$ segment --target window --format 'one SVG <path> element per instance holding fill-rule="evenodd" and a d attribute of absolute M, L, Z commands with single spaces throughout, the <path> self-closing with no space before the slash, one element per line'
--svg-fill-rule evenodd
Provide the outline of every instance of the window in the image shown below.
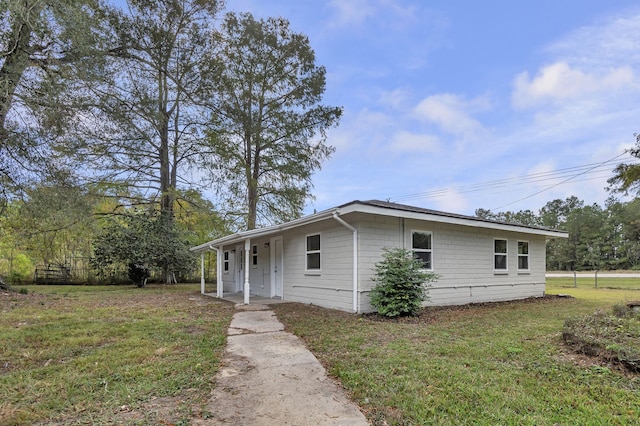
<path fill-rule="evenodd" d="M 258 247 L 257 245 L 253 245 L 252 248 L 252 266 L 257 266 L 258 262 Z"/>
<path fill-rule="evenodd" d="M 518 270 L 529 270 L 529 245 L 528 241 L 518 241 Z"/>
<path fill-rule="evenodd" d="M 432 269 L 432 233 L 428 232 L 420 231 L 412 231 L 412 250 L 415 256 L 423 262 L 425 269 Z"/>
<path fill-rule="evenodd" d="M 223 270 L 224 272 L 228 272 L 229 270 L 229 251 L 224 251 L 223 258 Z"/>
<path fill-rule="evenodd" d="M 494 239 L 494 270 L 499 271 L 507 271 L 507 240 L 501 239 Z"/>
<path fill-rule="evenodd" d="M 316 234 L 314 235 L 310 235 L 306 237 L 306 271 L 319 271 L 321 268 L 321 243 L 320 234 Z"/>

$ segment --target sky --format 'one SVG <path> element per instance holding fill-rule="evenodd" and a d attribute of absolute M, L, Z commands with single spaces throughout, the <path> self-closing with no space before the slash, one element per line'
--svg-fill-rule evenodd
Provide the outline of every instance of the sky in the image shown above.
<path fill-rule="evenodd" d="M 481 2 L 469 0 L 227 0 L 226 11 L 251 12 L 256 18 L 285 17 L 294 31 L 307 34 L 318 64 L 327 68 L 327 81 L 323 104 L 345 108 L 339 126 L 328 132 L 327 142 L 337 150 L 313 178 L 315 200 L 308 204 L 305 213 L 327 209 L 355 200 L 379 199 L 438 210 L 471 215 L 479 208 L 501 211 L 538 210 L 551 200 L 576 196 L 587 204 L 601 204 L 611 195 L 605 188 L 616 164 L 634 161 L 624 150 L 632 147 L 640 127 L 640 5 L 637 1 L 597 0 L 486 0 Z"/>

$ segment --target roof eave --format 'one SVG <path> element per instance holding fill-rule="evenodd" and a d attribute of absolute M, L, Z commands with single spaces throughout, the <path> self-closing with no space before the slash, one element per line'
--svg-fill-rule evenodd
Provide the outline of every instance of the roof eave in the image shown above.
<path fill-rule="evenodd" d="M 190 249 L 193 252 L 202 252 L 215 249 L 222 246 L 240 242 L 249 239 L 259 238 L 284 231 L 293 228 L 323 220 L 332 217 L 334 213 L 339 212 L 337 208 L 333 208 L 300 218 L 283 224 L 235 233 L 218 239 L 213 240 Z"/>
<path fill-rule="evenodd" d="M 479 218 L 467 217 L 463 217 L 459 215 L 452 215 L 403 210 L 373 205 L 369 203 L 356 201 L 339 207 L 341 214 L 345 214 L 353 212 L 376 214 L 411 219 L 432 221 L 435 222 L 490 229 L 542 235 L 552 238 L 568 238 L 568 233 L 561 231 L 522 225 L 505 223 L 486 220 Z"/>

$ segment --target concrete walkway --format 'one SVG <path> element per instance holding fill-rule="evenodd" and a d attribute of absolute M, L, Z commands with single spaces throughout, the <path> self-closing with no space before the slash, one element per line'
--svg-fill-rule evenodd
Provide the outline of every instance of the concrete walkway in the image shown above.
<path fill-rule="evenodd" d="M 214 418 L 202 420 L 196 424 L 209 425 L 225 424 L 242 425 L 369 425 L 367 421 L 356 405 L 347 398 L 343 390 L 326 375 L 325 369 L 297 337 L 284 331 L 284 326 L 277 319 L 274 313 L 266 305 L 238 305 L 229 329 L 227 347 L 217 378 L 217 386 L 206 409 Z"/>

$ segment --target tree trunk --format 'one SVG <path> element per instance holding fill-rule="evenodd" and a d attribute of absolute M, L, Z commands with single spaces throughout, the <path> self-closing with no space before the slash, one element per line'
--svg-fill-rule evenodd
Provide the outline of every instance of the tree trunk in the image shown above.
<path fill-rule="evenodd" d="M 160 174 L 160 186 L 161 198 L 160 202 L 161 220 L 165 221 L 165 226 L 171 226 L 173 222 L 173 207 L 175 195 L 175 188 L 172 184 L 172 174 L 170 157 L 169 152 L 169 120 L 171 113 L 168 108 L 167 97 L 168 92 L 167 87 L 167 76 L 165 72 L 160 70 L 158 76 L 158 114 L 160 121 L 158 128 L 160 141 L 159 152 Z M 168 285 L 171 281 L 171 272 L 168 264 L 165 262 L 162 267 L 162 281 Z"/>
<path fill-rule="evenodd" d="M 248 185 L 248 209 L 247 226 L 247 230 L 251 230 L 256 228 L 257 216 L 257 210 L 258 194 L 257 181 L 251 179 Z"/>

